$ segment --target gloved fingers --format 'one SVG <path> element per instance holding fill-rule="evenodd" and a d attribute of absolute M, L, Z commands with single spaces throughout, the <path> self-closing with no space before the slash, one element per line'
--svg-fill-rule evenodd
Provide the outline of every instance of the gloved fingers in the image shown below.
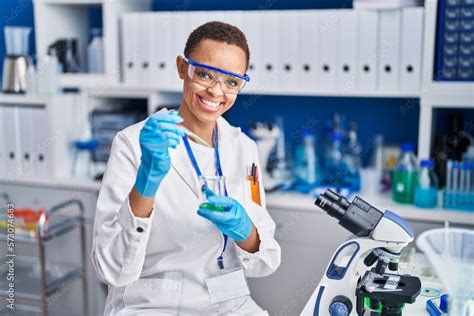
<path fill-rule="evenodd" d="M 183 128 L 178 125 L 173 123 L 164 122 L 160 122 L 156 124 L 155 127 L 157 131 L 162 132 L 166 131 L 173 132 L 179 136 L 182 137 L 185 135 L 185 132 Z"/>
<path fill-rule="evenodd" d="M 217 206 L 228 208 L 232 208 L 234 205 L 236 201 L 228 197 L 224 196 L 212 195 L 207 198 L 209 204 L 211 204 Z"/>
<path fill-rule="evenodd" d="M 224 211 L 218 211 L 209 209 L 204 207 L 200 207 L 197 212 L 199 215 L 215 223 L 221 223 L 226 221 L 229 220 L 229 213 Z"/>
<path fill-rule="evenodd" d="M 175 112 L 163 113 L 156 112 L 149 117 L 149 121 L 150 120 L 154 122 L 167 122 L 174 123 L 178 124 L 183 122 L 183 118 L 176 113 Z"/>
<path fill-rule="evenodd" d="M 171 147 L 175 148 L 180 142 L 180 138 L 169 138 L 167 139 L 161 139 L 160 141 L 156 141 L 156 140 L 144 142 L 146 144 L 146 148 L 151 151 L 158 152 L 163 151 Z"/>

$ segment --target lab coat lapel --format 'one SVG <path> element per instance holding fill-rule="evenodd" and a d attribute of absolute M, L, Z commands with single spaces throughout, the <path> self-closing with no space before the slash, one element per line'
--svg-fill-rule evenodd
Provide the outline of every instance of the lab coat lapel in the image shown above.
<path fill-rule="evenodd" d="M 198 199 L 200 198 L 199 183 L 197 175 L 191 164 L 187 151 L 183 142 L 181 142 L 176 149 L 170 149 L 170 157 L 172 166 L 180 177 L 189 187 L 193 192 Z"/>
<path fill-rule="evenodd" d="M 224 118 L 220 117 L 217 121 L 218 131 L 219 153 L 220 159 L 223 175 L 228 178 L 233 176 L 236 171 L 236 166 L 240 164 L 237 160 L 238 155 L 237 151 L 239 147 L 238 144 L 238 136 L 240 133 L 240 128 L 237 128 L 230 125 Z"/>
<path fill-rule="evenodd" d="M 219 153 L 223 175 L 227 177 L 232 177 L 236 171 L 236 166 L 238 163 L 236 160 L 237 156 L 237 147 L 238 136 L 240 132 L 240 128 L 236 128 L 230 125 L 224 118 L 220 117 L 217 121 L 218 131 Z M 190 188 L 198 199 L 200 198 L 200 194 L 199 181 L 196 172 L 192 166 L 190 159 L 183 142 L 180 142 L 176 149 L 170 149 L 171 166 L 172 166 L 180 177 Z"/>

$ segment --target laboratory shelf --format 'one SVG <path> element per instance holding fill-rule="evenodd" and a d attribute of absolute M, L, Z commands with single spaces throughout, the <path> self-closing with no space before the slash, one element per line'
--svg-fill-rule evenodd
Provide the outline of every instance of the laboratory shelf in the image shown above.
<path fill-rule="evenodd" d="M 33 186 L 54 188 L 61 189 L 65 188 L 82 190 L 89 191 L 99 191 L 101 186 L 101 182 L 92 180 L 72 178 L 50 178 L 28 177 L 16 177 L 14 178 L 10 177 L 0 176 L 0 183 L 3 183 L 15 185 L 29 185 Z"/>
<path fill-rule="evenodd" d="M 39 308 L 32 308 L 29 306 L 24 306 L 16 304 L 15 306 L 15 310 L 13 311 L 6 309 L 0 311 L 0 315 L 5 316 L 38 316 L 41 312 Z M 47 313 L 50 316 L 62 316 L 66 315 L 71 316 L 83 316 L 85 315 L 74 313 L 72 313 L 68 311 L 62 312 L 53 312 L 55 311 Z"/>
<path fill-rule="evenodd" d="M 56 237 L 60 236 L 80 227 L 82 220 L 80 216 L 59 216 L 55 215 L 51 220 L 51 224 L 47 224 L 41 238 L 44 242 L 48 241 Z M 17 230 L 15 234 L 15 241 L 24 243 L 37 244 L 39 238 L 38 234 L 34 233 L 29 233 L 22 231 L 21 232 Z M 8 239 L 5 231 L 1 230 L 0 233 L 0 241 L 4 241 Z"/>
<path fill-rule="evenodd" d="M 344 91 L 340 90 L 339 91 L 323 90 L 309 90 L 307 89 L 303 90 L 293 89 L 289 90 L 259 89 L 255 89 L 247 88 L 242 90 L 239 94 L 246 95 L 257 95 L 280 96 L 299 96 L 322 97 L 335 97 L 339 98 L 343 97 L 372 98 L 420 98 L 421 92 L 390 91 L 371 91 L 349 90 Z M 156 91 L 159 92 L 182 93 L 182 90 L 171 88 L 166 88 L 157 88 Z M 152 87 L 148 87 L 148 89 L 153 89 Z M 129 87 L 129 89 L 133 89 L 133 87 Z M 125 85 L 123 86 L 127 87 L 129 86 Z"/>
<path fill-rule="evenodd" d="M 383 194 L 377 195 L 367 195 L 363 194 L 356 194 L 377 208 L 382 211 L 386 210 L 390 210 L 396 213 L 403 218 L 407 220 L 420 221 L 436 223 L 443 223 L 447 221 L 450 223 L 463 225 L 474 226 L 474 212 L 458 210 L 447 210 L 440 207 L 433 209 L 424 209 L 416 207 L 413 205 L 408 205 L 397 203 L 391 200 L 390 195 Z M 267 207 L 271 215 L 272 208 L 277 209 L 281 209 L 290 211 L 313 212 L 325 212 L 314 205 L 315 198 L 311 195 L 291 192 L 275 192 L 267 194 L 266 198 L 267 202 Z"/>
<path fill-rule="evenodd" d="M 15 298 L 31 301 L 41 301 L 40 273 L 40 264 L 37 258 L 31 257 L 25 257 L 15 256 Z M 54 264 L 46 266 L 46 296 L 51 296 L 63 287 L 66 283 L 79 277 L 85 272 L 81 264 L 74 265 L 70 264 Z M 6 292 L 8 285 L 6 276 L 9 266 L 5 263 L 0 268 L 0 274 L 1 278 L 0 283 L 0 297 L 8 296 Z"/>

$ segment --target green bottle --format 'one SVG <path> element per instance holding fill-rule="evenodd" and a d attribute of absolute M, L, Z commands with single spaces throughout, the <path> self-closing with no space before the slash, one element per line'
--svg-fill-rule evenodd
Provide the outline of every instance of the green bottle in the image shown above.
<path fill-rule="evenodd" d="M 404 143 L 401 147 L 402 153 L 398 160 L 397 166 L 393 172 L 392 185 L 392 199 L 397 202 L 404 203 L 412 204 L 414 201 L 414 195 L 416 186 L 417 176 L 417 165 L 416 158 L 414 154 L 414 145 L 411 143 Z"/>

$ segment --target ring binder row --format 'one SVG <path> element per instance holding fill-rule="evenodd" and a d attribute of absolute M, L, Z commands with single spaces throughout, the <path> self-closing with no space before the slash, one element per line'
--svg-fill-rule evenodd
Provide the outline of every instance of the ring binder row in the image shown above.
<path fill-rule="evenodd" d="M 436 64 L 434 76 L 434 80 L 445 81 L 474 81 L 474 0 L 439 0 L 436 42 Z"/>
<path fill-rule="evenodd" d="M 0 102 L 0 176 L 11 178 L 54 178 L 68 176 L 71 169 L 71 158 L 72 150 L 71 145 L 73 136 L 74 118 L 73 108 L 75 104 L 72 97 L 66 96 L 58 96 L 45 101 L 44 103 L 36 102 L 30 104 L 26 101 L 12 102 Z"/>
<path fill-rule="evenodd" d="M 186 40 L 191 31 L 205 22 L 217 20 L 230 23 L 238 27 L 246 34 L 251 53 L 248 75 L 252 78 L 244 91 L 263 92 L 283 91 L 288 92 L 347 91 L 416 92 L 420 90 L 423 22 L 423 7 L 411 7 L 393 10 L 299 10 L 175 12 L 136 12 L 124 14 L 121 19 L 122 81 L 132 87 L 147 85 L 166 90 L 179 91 L 182 84 L 178 77 L 176 67 L 176 56 L 183 53 Z"/>

